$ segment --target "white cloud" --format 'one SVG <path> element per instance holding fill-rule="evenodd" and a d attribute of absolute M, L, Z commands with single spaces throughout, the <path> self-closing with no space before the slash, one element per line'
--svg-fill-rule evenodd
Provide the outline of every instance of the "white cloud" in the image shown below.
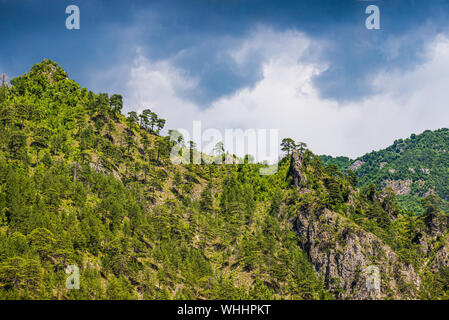
<path fill-rule="evenodd" d="M 129 79 L 127 83 L 127 93 L 126 97 L 134 108 L 133 109 L 141 111 L 147 107 L 159 114 L 167 118 L 173 126 L 185 126 L 187 118 L 191 122 L 198 115 L 199 111 L 196 105 L 180 97 L 181 93 L 190 90 L 194 90 L 197 86 L 197 80 L 188 77 L 180 70 L 172 66 L 169 61 L 150 62 L 139 53 L 132 66 L 129 73 Z"/>
<path fill-rule="evenodd" d="M 449 39 L 441 34 L 427 48 L 427 62 L 408 72 L 393 71 L 389 73 L 380 70 L 378 74 L 373 76 L 376 94 L 365 98 L 362 102 L 341 104 L 335 101 L 320 98 L 318 89 L 313 86 L 312 78 L 326 69 L 326 62 L 315 64 L 305 62 L 304 55 L 311 50 L 320 50 L 320 44 L 295 31 L 275 32 L 268 29 L 259 28 L 237 48 L 227 53 L 239 64 L 244 64 L 256 54 L 263 59 L 263 77 L 255 86 L 245 88 L 211 103 L 210 107 L 204 110 L 183 97 L 185 92 L 198 89 L 198 80 L 190 77 L 181 70 L 174 67 L 169 58 L 163 61 L 149 61 L 139 53 L 129 72 L 125 96 L 127 106 L 139 106 L 140 110 L 147 106 L 168 120 L 167 127 L 191 129 L 193 120 L 201 120 L 204 127 L 212 127 L 222 130 L 226 128 L 278 128 L 281 136 L 307 142 L 312 151 L 319 154 L 346 155 L 353 157 L 390 145 L 395 139 L 408 137 L 413 132 L 418 133 L 426 129 L 435 129 L 448 126 L 449 104 Z"/>

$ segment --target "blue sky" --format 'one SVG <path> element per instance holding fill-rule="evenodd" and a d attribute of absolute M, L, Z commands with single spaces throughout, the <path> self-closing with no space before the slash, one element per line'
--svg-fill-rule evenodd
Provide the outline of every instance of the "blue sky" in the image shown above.
<path fill-rule="evenodd" d="M 411 84 L 407 87 L 401 75 L 417 72 L 435 59 L 434 49 L 438 41 L 443 41 L 448 29 L 449 1 L 340 1 L 336 0 L 284 1 L 187 0 L 179 1 L 101 1 L 97 0 L 69 1 L 0 0 L 0 71 L 12 77 L 24 73 L 35 63 L 47 58 L 58 62 L 81 85 L 98 92 L 123 93 L 128 110 L 138 110 L 149 105 L 168 119 L 167 126 L 188 126 L 187 121 L 201 119 L 210 127 L 279 127 L 281 134 L 309 141 L 313 151 L 354 156 L 388 145 L 395 139 L 429 128 L 433 129 L 445 125 L 437 119 L 422 122 L 418 112 L 415 118 L 397 122 L 398 128 L 382 128 L 383 134 L 379 137 L 373 128 L 369 131 L 360 123 L 371 119 L 362 119 L 357 114 L 370 101 L 384 97 L 384 105 L 399 105 L 404 113 L 410 112 L 401 99 L 394 101 L 394 96 L 410 97 Z M 285 85 L 314 97 L 310 108 L 321 109 L 323 121 L 315 126 L 301 126 L 301 121 L 290 123 L 286 129 L 283 121 L 269 122 L 270 116 L 252 106 L 260 100 L 254 98 L 258 87 L 268 80 L 267 69 L 277 58 L 291 63 L 291 69 L 313 67 L 307 79 Z M 71 4 L 78 5 L 81 13 L 81 30 L 66 30 L 65 25 L 65 8 Z M 380 9 L 381 30 L 366 30 L 365 25 L 365 7 L 375 3 Z M 314 111 L 301 104 L 306 101 L 290 99 L 290 106 L 286 101 L 279 111 L 299 117 Z M 339 123 L 341 127 L 354 127 L 342 132 L 336 144 L 331 130 L 323 135 L 322 124 L 340 117 L 350 119 Z M 387 87 L 378 83 L 380 76 L 393 83 Z M 363 130 L 363 142 L 354 138 L 356 130 Z M 240 114 L 233 110 L 256 110 Z M 226 102 L 236 107 L 219 107 Z M 339 128 L 338 123 L 332 123 L 333 131 Z M 300 85 L 312 86 L 309 92 Z M 418 107 L 409 102 L 415 112 Z M 278 64 L 277 73 L 283 68 Z"/>

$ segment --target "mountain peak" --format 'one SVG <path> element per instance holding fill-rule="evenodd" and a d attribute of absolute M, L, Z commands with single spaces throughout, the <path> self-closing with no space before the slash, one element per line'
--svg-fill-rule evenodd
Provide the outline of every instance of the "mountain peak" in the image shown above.
<path fill-rule="evenodd" d="M 29 77 L 33 78 L 38 77 L 42 75 L 46 77 L 51 84 L 57 81 L 63 80 L 68 78 L 68 74 L 63 68 L 59 66 L 59 64 L 51 60 L 44 58 L 41 62 L 34 65 L 28 73 Z"/>

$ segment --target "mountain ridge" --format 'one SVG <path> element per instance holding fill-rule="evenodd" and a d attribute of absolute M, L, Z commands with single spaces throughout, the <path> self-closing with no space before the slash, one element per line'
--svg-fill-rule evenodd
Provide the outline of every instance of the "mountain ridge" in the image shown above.
<path fill-rule="evenodd" d="M 380 189 L 391 187 L 397 195 L 404 208 L 412 209 L 417 212 L 423 212 L 418 200 L 431 194 L 435 194 L 447 201 L 449 197 L 449 129 L 442 128 L 434 131 L 426 130 L 419 135 L 413 134 L 408 138 L 396 140 L 390 147 L 377 151 L 373 151 L 353 160 L 345 157 L 339 157 L 321 156 L 323 162 L 336 164 L 342 170 L 350 169 L 355 172 L 359 180 L 359 186 L 365 186 L 372 182 Z"/>
<path fill-rule="evenodd" d="M 259 171 L 263 164 L 240 163 L 202 164 L 171 163 L 170 150 L 176 144 L 182 144 L 183 157 L 203 157 L 193 146 L 160 134 L 166 121 L 147 108 L 140 114 L 131 111 L 127 117 L 121 113 L 123 103 L 121 95 L 96 94 L 81 87 L 54 61 L 44 60 L 22 76 L 11 80 L 11 86 L 0 86 L 0 299 L 407 299 L 446 298 L 449 290 L 448 218 L 438 197 L 429 194 L 422 202 L 423 214 L 417 215 L 399 207 L 390 189 L 380 190 L 373 183 L 357 188 L 357 177 L 353 170 L 340 171 L 337 165 L 324 163 L 319 156 L 304 148 L 290 150 L 278 163 L 278 172 L 269 176 L 260 176 Z M 80 274 L 80 290 L 70 290 L 66 285 L 68 265 L 78 266 Z M 373 267 L 380 270 L 380 287 L 374 290 L 366 285 Z"/>

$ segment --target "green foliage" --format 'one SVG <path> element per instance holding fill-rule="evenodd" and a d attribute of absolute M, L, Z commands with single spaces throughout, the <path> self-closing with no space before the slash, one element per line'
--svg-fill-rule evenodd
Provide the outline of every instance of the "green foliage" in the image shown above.
<path fill-rule="evenodd" d="M 326 155 L 321 155 L 320 158 L 324 164 L 334 164 L 342 171 L 346 169 L 351 163 L 351 159 L 350 159 L 347 157 L 340 156 L 338 157 L 334 157 Z"/>
<path fill-rule="evenodd" d="M 379 188 L 384 188 L 386 180 L 400 181 L 412 180 L 411 190 L 410 194 L 422 197 L 426 195 L 430 192 L 434 192 L 447 202 L 449 198 L 449 129 L 444 128 L 434 131 L 427 130 L 418 135 L 412 134 L 408 139 L 398 139 L 390 146 L 385 149 L 378 151 L 374 151 L 354 160 L 343 157 L 334 158 L 329 156 L 320 156 L 325 163 L 334 163 L 338 165 L 340 169 L 346 169 L 358 159 L 363 163 L 355 172 L 359 180 L 359 185 L 362 186 L 372 182 Z M 402 202 L 406 207 L 414 205 L 405 201 L 406 198 L 402 198 Z"/>
<path fill-rule="evenodd" d="M 140 114 L 131 111 L 126 118 L 121 114 L 123 99 L 121 95 L 96 94 L 78 85 L 54 62 L 45 60 L 28 73 L 11 81 L 12 86 L 2 88 L 0 103 L 0 299 L 192 299 L 199 298 L 222 299 L 261 299 L 284 298 L 315 299 L 323 296 L 324 284 L 314 271 L 289 227 L 292 223 L 279 215 L 288 185 L 285 180 L 289 161 L 282 161 L 277 175 L 264 177 L 259 175 L 260 164 L 219 165 L 173 165 L 169 159 L 172 141 L 160 135 L 166 121 L 147 108 Z M 80 270 L 80 290 L 68 290 L 65 286 L 66 266 L 76 264 Z M 224 146 L 217 144 L 218 157 L 225 157 Z M 190 143 L 190 158 L 201 156 Z"/>
<path fill-rule="evenodd" d="M 254 164 L 249 155 L 242 164 L 221 164 L 218 160 L 226 157 L 223 143 L 216 144 L 215 157 L 201 154 L 192 142 L 185 142 L 179 134 L 174 141 L 160 135 L 166 121 L 147 108 L 140 114 L 131 111 L 126 118 L 121 112 L 124 102 L 120 95 L 95 94 L 77 84 L 54 62 L 45 60 L 26 74 L 11 81 L 12 87 L 3 87 L 0 97 L 0 299 L 329 299 L 334 297 L 325 288 L 324 280 L 315 272 L 306 253 L 300 246 L 293 225 L 298 210 L 330 210 L 380 238 L 394 250 L 403 261 L 418 267 L 428 258 L 417 241 L 430 221 L 444 227 L 446 203 L 432 196 L 420 202 L 420 198 L 431 184 L 444 199 L 447 174 L 447 130 L 429 132 L 396 142 L 393 147 L 360 158 L 365 163 L 357 172 L 343 170 L 352 162 L 347 158 L 317 157 L 304 144 L 284 139 L 282 148 L 289 154 L 296 148 L 303 159 L 301 188 L 292 187 L 288 156 L 280 160 L 276 174 L 265 176 L 258 174 L 264 164 Z M 448 271 L 442 267 L 438 272 L 427 272 L 421 294 L 431 298 L 448 296 Z M 379 191 L 384 179 L 413 179 L 412 194 L 395 198 L 390 190 Z M 65 267 L 74 264 L 80 267 L 80 290 L 67 290 Z M 187 148 L 181 157 L 191 160 L 189 164 L 175 164 L 170 161 L 170 150 L 177 143 Z M 430 168 L 430 174 L 418 169 L 414 174 L 407 167 L 411 164 L 417 168 Z M 430 244 L 436 249 L 442 242 L 441 237 Z M 383 160 L 389 163 L 374 174 Z M 387 171 L 394 166 L 398 175 Z"/>

